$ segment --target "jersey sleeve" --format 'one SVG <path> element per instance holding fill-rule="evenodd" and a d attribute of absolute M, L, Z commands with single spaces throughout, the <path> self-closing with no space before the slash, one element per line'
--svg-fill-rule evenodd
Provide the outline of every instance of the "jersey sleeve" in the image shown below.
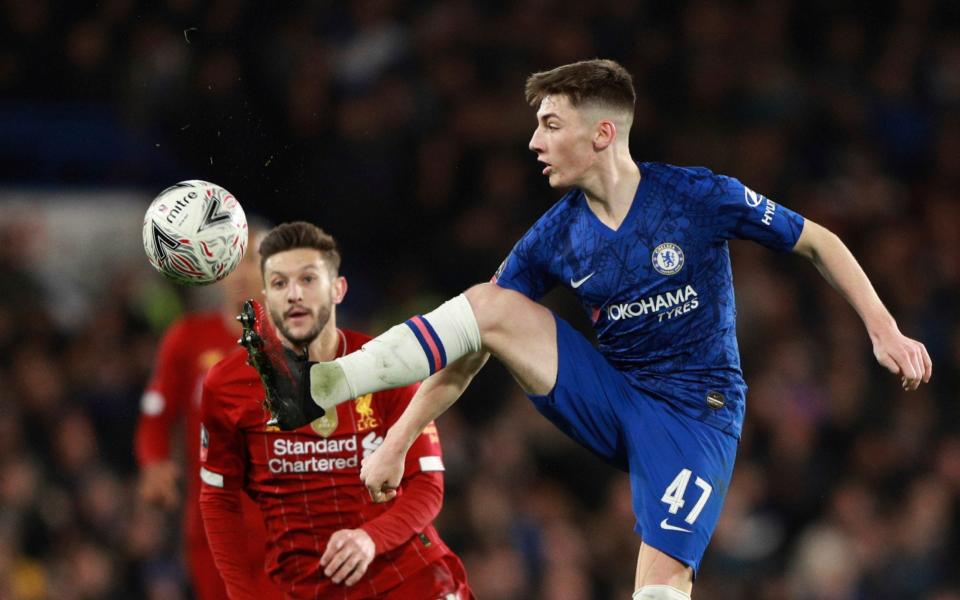
<path fill-rule="evenodd" d="M 514 290 L 533 300 L 538 300 L 552 288 L 554 284 L 548 270 L 548 263 L 544 256 L 542 245 L 540 239 L 539 227 L 535 224 L 517 243 L 492 278 L 492 282 L 503 288 Z"/>
<path fill-rule="evenodd" d="M 361 526 L 374 541 L 378 554 L 392 550 L 429 526 L 439 513 L 442 506 L 444 490 L 442 453 L 435 424 L 431 422 L 415 441 L 407 453 L 400 494 L 393 502 L 388 510 Z M 409 404 L 418 387 L 414 385 L 393 390 L 383 399 L 388 407 L 386 427 L 392 427 Z"/>
<path fill-rule="evenodd" d="M 413 474 L 421 472 L 441 472 L 445 470 L 438 430 L 434 422 L 430 422 L 425 428 L 418 438 L 413 443 L 406 456 L 405 469 L 406 474 Z"/>
<path fill-rule="evenodd" d="M 398 547 L 416 534 L 421 532 L 433 522 L 442 508 L 444 489 L 442 474 L 421 472 L 410 476 L 405 474 L 401 492 L 386 511 L 363 524 L 360 528 L 368 533 L 374 542 L 377 554 L 388 552 Z"/>
<path fill-rule="evenodd" d="M 216 566 L 227 589 L 229 597 L 234 600 L 262 600 L 266 597 L 258 587 L 258 578 L 247 556 L 242 552 L 247 549 L 247 537 L 240 490 L 203 486 L 200 493 L 199 504 L 207 540 Z"/>
<path fill-rule="evenodd" d="M 187 339 L 188 329 L 183 321 L 169 328 L 160 341 L 151 378 L 141 399 L 141 410 L 135 434 L 135 449 L 137 461 L 141 466 L 170 458 L 170 439 L 173 425 L 181 415 L 185 405 L 189 400 L 192 392 L 188 378 L 189 369 L 186 368 L 188 348 Z"/>
<path fill-rule="evenodd" d="M 780 251 L 789 251 L 794 247 L 803 229 L 804 219 L 801 215 L 748 188 L 735 178 L 715 174 L 711 193 L 708 200 L 717 226 L 717 234 L 720 239 L 743 239 L 755 241 L 769 248 Z"/>
<path fill-rule="evenodd" d="M 404 468 L 404 478 L 419 473 L 441 472 L 445 471 L 442 455 L 442 450 L 438 432 L 435 422 L 430 422 L 411 446 L 407 453 Z M 415 385 L 389 391 L 390 395 L 386 400 L 386 405 L 390 407 L 387 417 L 387 424 L 388 428 L 393 426 L 402 414 L 409 404 L 419 385 Z"/>
<path fill-rule="evenodd" d="M 241 489 L 245 475 L 245 452 L 242 434 L 235 423 L 231 409 L 242 397 L 231 389 L 230 385 L 219 378 L 220 370 L 217 366 L 213 368 L 204 380 L 201 407 L 200 477 L 203 484 L 224 489 Z"/>

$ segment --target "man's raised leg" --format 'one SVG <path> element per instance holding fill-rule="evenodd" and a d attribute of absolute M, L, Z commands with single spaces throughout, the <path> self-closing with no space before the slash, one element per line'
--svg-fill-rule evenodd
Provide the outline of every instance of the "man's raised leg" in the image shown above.
<path fill-rule="evenodd" d="M 429 313 L 414 317 L 368 342 L 361 350 L 328 363 L 318 363 L 311 368 L 311 392 L 314 402 L 326 409 L 364 394 L 421 381 L 450 362 L 468 354 L 486 350 L 501 360 L 528 394 L 547 394 L 556 382 L 557 365 L 556 325 L 552 312 L 516 292 L 487 283 L 475 286 Z"/>
<path fill-rule="evenodd" d="M 501 361 L 526 393 L 534 395 L 546 395 L 552 390 L 557 380 L 558 358 L 556 323 L 553 313 L 543 306 L 512 290 L 501 288 L 495 284 L 488 283 L 472 287 L 465 293 L 474 309 L 484 348 Z"/>

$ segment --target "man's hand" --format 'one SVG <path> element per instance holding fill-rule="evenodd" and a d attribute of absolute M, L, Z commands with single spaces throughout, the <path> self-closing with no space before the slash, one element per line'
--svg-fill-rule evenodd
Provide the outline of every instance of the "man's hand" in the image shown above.
<path fill-rule="evenodd" d="M 903 389 L 907 391 L 916 390 L 921 383 L 928 383 L 932 374 L 932 361 L 924 345 L 917 341 L 903 335 L 895 326 L 872 336 L 874 354 L 879 363 L 891 372 L 900 376 Z"/>
<path fill-rule="evenodd" d="M 811 260 L 827 281 L 843 295 L 863 320 L 871 339 L 875 356 L 879 363 L 893 373 L 900 376 L 903 389 L 909 391 L 917 389 L 921 383 L 929 382 L 932 372 L 932 362 L 926 349 L 920 342 L 906 337 L 899 331 L 893 318 L 884 306 L 863 270 L 850 251 L 836 235 L 807 218 L 793 251 Z"/>
<path fill-rule="evenodd" d="M 257 370 L 266 391 L 265 403 L 272 416 L 270 423 L 284 430 L 294 430 L 323 416 L 326 412 L 312 400 L 309 391 L 309 370 L 310 364 L 305 355 L 299 355 L 283 346 L 263 307 L 253 300 L 246 300 L 241 313 L 237 318 L 241 323 L 243 330 L 239 343 L 247 349 L 248 363 Z"/>
<path fill-rule="evenodd" d="M 395 499 L 404 471 L 405 450 L 396 449 L 389 442 L 389 432 L 388 437 L 380 447 L 363 460 L 360 477 L 366 486 L 374 502 L 380 503 Z"/>
<path fill-rule="evenodd" d="M 165 460 L 152 463 L 143 467 L 140 473 L 138 487 L 140 497 L 149 504 L 168 510 L 172 510 L 176 508 L 179 502 L 179 493 L 177 484 L 179 476 L 179 468 L 171 461 Z"/>
<path fill-rule="evenodd" d="M 363 529 L 341 529 L 332 535 L 322 556 L 320 562 L 326 576 L 331 578 L 334 583 L 351 586 L 360 580 L 375 557 L 376 551 L 375 544 L 369 535 Z"/>

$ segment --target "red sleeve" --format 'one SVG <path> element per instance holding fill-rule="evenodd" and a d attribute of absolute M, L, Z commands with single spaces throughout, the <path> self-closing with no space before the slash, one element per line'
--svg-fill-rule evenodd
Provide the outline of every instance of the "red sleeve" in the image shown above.
<path fill-rule="evenodd" d="M 135 435 L 135 451 L 139 466 L 170 458 L 171 429 L 173 424 L 181 414 L 184 406 L 191 394 L 189 375 L 189 369 L 185 368 L 188 349 L 185 343 L 189 327 L 182 321 L 170 327 L 161 340 L 157 353 L 152 376 L 141 400 L 141 411 Z"/>
<path fill-rule="evenodd" d="M 402 493 L 394 500 L 388 510 L 364 524 L 360 527 L 370 535 L 375 544 L 377 554 L 393 550 L 430 525 L 439 513 L 442 506 L 444 486 L 442 472 L 417 473 L 402 483 Z"/>
<path fill-rule="evenodd" d="M 441 472 L 445 470 L 442 458 L 442 451 L 438 431 L 434 422 L 430 422 L 424 429 L 420 436 L 416 439 L 407 453 L 405 463 L 405 478 L 421 472 Z M 388 427 L 392 427 L 406 409 L 419 386 L 419 384 L 393 390 L 392 389 L 384 400 L 388 407 Z"/>
<path fill-rule="evenodd" d="M 237 490 L 242 489 L 246 468 L 246 453 L 242 434 L 237 427 L 235 420 L 236 408 L 244 401 L 243 386 L 231 384 L 225 376 L 233 364 L 229 359 L 212 368 L 204 379 L 201 403 L 201 447 L 200 451 L 201 479 L 205 487 L 210 486 L 226 489 Z"/>
<path fill-rule="evenodd" d="M 226 586 L 229 597 L 233 600 L 262 600 L 259 596 L 259 578 L 251 568 L 243 553 L 237 550 L 247 548 L 247 535 L 245 531 L 243 512 L 241 506 L 241 491 L 237 489 L 223 489 L 203 484 L 200 495 L 200 507 L 204 526 L 214 562 Z"/>
<path fill-rule="evenodd" d="M 204 380 L 201 404 L 201 477 L 200 506 L 204 526 L 215 564 L 226 585 L 230 598 L 258 600 L 258 578 L 252 570 L 243 551 L 247 546 L 247 542 L 240 496 L 245 467 L 245 455 L 242 435 L 231 418 L 232 396 L 230 383 L 223 380 L 223 362 L 213 368 Z"/>
<path fill-rule="evenodd" d="M 378 554 L 394 549 L 431 524 L 441 510 L 444 490 L 442 451 L 436 426 L 432 421 L 413 444 L 407 454 L 401 492 L 387 511 L 362 526 L 375 542 Z M 390 391 L 383 400 L 388 408 L 388 426 L 392 426 L 407 407 L 418 386 L 410 386 Z"/>

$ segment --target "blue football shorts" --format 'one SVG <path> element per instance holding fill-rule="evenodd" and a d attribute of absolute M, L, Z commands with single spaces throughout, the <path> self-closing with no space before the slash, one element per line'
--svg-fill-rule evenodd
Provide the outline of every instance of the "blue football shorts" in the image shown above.
<path fill-rule="evenodd" d="M 716 525 L 733 470 L 738 442 L 736 437 L 681 413 L 665 401 L 645 392 L 609 363 L 584 337 L 561 318 L 555 317 L 557 326 L 558 374 L 554 389 L 545 396 L 529 395 L 537 409 L 567 435 L 614 466 L 630 474 L 633 510 L 637 521 L 635 528 L 645 543 L 673 557 L 696 571 Z"/>

